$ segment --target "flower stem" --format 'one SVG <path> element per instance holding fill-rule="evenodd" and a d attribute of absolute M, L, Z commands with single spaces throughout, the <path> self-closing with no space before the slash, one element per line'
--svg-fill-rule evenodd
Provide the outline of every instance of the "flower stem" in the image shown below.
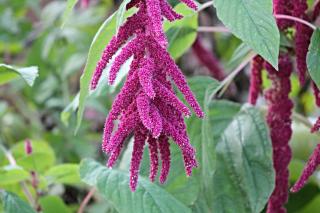
<path fill-rule="evenodd" d="M 21 181 L 20 184 L 29 202 L 34 206 L 36 206 L 36 203 L 31 193 L 27 187 L 26 183 L 23 181 Z M 17 166 L 16 161 L 10 151 L 5 148 L 1 143 L 0 145 L 0 149 L 2 149 L 4 153 L 10 164 L 11 165 L 13 166 Z"/>
<path fill-rule="evenodd" d="M 313 30 L 316 30 L 317 27 L 311 23 L 302 19 L 292 16 L 280 14 L 274 14 L 274 17 L 277 19 L 284 19 L 298 22 L 305 25 L 309 27 Z M 226 33 L 230 33 L 230 31 L 229 29 L 225 27 L 215 26 L 199 26 L 197 30 L 199 32 L 217 32 Z"/>
<path fill-rule="evenodd" d="M 314 30 L 316 30 L 317 27 L 309 22 L 299 18 L 293 16 L 280 14 L 274 14 L 274 17 L 277 19 L 283 19 L 295 21 L 305 25 L 309 27 Z"/>
<path fill-rule="evenodd" d="M 221 97 L 229 86 L 236 75 L 237 76 L 247 65 L 256 55 L 256 54 L 252 52 L 252 53 L 249 54 L 246 59 L 244 59 L 242 63 L 233 71 L 220 83 L 221 90 L 218 95 L 218 97 Z"/>
<path fill-rule="evenodd" d="M 199 12 L 213 5 L 213 0 L 212 2 L 211 0 L 203 4 L 199 7 L 198 12 Z"/>
<path fill-rule="evenodd" d="M 96 190 L 95 188 L 92 188 L 87 194 L 81 203 L 79 208 L 77 212 L 78 213 L 83 213 L 85 208 L 89 202 L 91 198 L 94 194 Z"/>
<path fill-rule="evenodd" d="M 199 26 L 197 30 L 199 32 L 217 32 L 226 33 L 230 33 L 230 30 L 225 27 L 221 27 L 217 26 L 218 27 L 203 26 Z"/>

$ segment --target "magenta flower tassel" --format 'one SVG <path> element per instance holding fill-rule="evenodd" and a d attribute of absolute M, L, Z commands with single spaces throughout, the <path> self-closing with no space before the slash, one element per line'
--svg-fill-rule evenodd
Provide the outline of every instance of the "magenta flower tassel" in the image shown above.
<path fill-rule="evenodd" d="M 288 199 L 288 181 L 289 175 L 288 166 L 291 159 L 291 151 L 289 143 L 292 134 L 291 123 L 292 123 L 291 114 L 293 106 L 293 102 L 289 99 L 289 94 L 291 90 L 290 76 L 293 68 L 290 59 L 288 55 L 282 55 L 279 59 L 279 71 L 276 71 L 270 64 L 266 64 L 266 68 L 268 72 L 268 76 L 272 83 L 272 87 L 266 91 L 265 95 L 268 105 L 267 123 L 269 125 L 273 149 L 273 159 L 276 176 L 276 186 L 269 200 L 267 211 L 267 213 L 273 213 L 286 212 L 284 206 Z"/>
<path fill-rule="evenodd" d="M 148 140 L 150 161 L 150 173 L 149 177 L 152 182 L 154 182 L 156 175 L 157 177 L 158 165 L 158 150 L 157 139 L 154 138 L 149 136 Z"/>
<path fill-rule="evenodd" d="M 29 139 L 26 139 L 24 144 L 25 146 L 25 152 L 27 155 L 31 155 L 33 150 L 31 142 Z"/>
<path fill-rule="evenodd" d="M 319 117 L 311 129 L 311 133 L 314 133 L 319 131 L 320 127 L 320 117 Z"/>
<path fill-rule="evenodd" d="M 160 83 L 157 81 L 155 81 L 155 85 L 157 95 L 165 102 L 168 103 L 178 110 L 186 116 L 188 117 L 192 114 L 191 113 L 188 107 L 185 106 L 175 95 L 175 94 Z"/>
<path fill-rule="evenodd" d="M 169 147 L 170 145 L 166 136 L 161 136 L 158 141 L 158 145 L 161 158 L 162 162 L 161 172 L 160 175 L 159 179 L 160 183 L 164 183 L 166 180 L 169 173 L 170 167 L 170 147 Z"/>
<path fill-rule="evenodd" d="M 101 77 L 103 71 L 106 67 L 106 66 L 111 59 L 112 57 L 123 44 L 144 24 L 144 20 L 139 16 L 139 12 L 131 17 L 128 18 L 126 23 L 122 26 L 119 29 L 117 36 L 114 36 L 106 47 L 97 65 L 93 76 L 91 82 L 91 89 L 95 89 Z"/>
<path fill-rule="evenodd" d="M 192 9 L 197 10 L 197 6 L 195 2 L 192 0 L 181 0 L 181 2 L 188 6 L 188 7 Z"/>
<path fill-rule="evenodd" d="M 133 153 L 130 168 L 130 187 L 132 191 L 136 190 L 140 165 L 142 159 L 143 147 L 147 140 L 150 152 L 150 180 L 154 182 L 158 168 L 158 150 L 162 162 L 162 166 L 159 180 L 162 184 L 167 178 L 170 166 L 169 136 L 180 147 L 183 156 L 186 174 L 191 175 L 192 169 L 198 166 L 195 156 L 195 150 L 190 143 L 184 122 L 183 115 L 190 116 L 191 112 L 175 94 L 170 79 L 175 83 L 193 109 L 199 118 L 204 116 L 200 106 L 187 84 L 186 79 L 169 54 L 166 49 L 167 41 L 162 26 L 163 16 L 171 21 L 181 18 L 165 0 L 156 0 L 150 1 L 132 0 L 127 7 L 138 7 L 137 13 L 131 17 L 120 27 L 117 35 L 112 38 L 103 53 L 91 81 L 91 88 L 95 89 L 103 71 L 115 54 L 120 50 L 111 67 L 109 75 L 109 84 L 113 83 L 120 68 L 129 58 L 133 57 L 128 75 L 122 89 L 115 99 L 105 123 L 102 148 L 104 152 L 110 155 L 107 166 L 112 167 L 121 154 L 121 150 L 125 145 L 126 140 L 133 132 L 134 138 Z M 196 4 L 189 0 L 182 1 L 192 8 L 196 8 Z M 119 125 L 113 124 L 119 119 Z"/>
<path fill-rule="evenodd" d="M 315 171 L 320 163 L 320 144 L 318 144 L 315 149 L 308 161 L 299 179 L 290 190 L 292 192 L 298 192 L 306 183 L 309 178 Z"/>
<path fill-rule="evenodd" d="M 151 25 L 152 30 L 151 31 L 153 34 L 154 39 L 163 47 L 165 48 L 167 44 L 167 41 L 164 32 L 162 28 L 162 18 L 160 6 L 160 2 L 159 1 L 151 0 L 145 0 L 146 2 L 147 12 L 150 19 Z"/>
<path fill-rule="evenodd" d="M 153 72 L 155 68 L 155 66 L 152 60 L 151 59 L 147 59 L 142 62 L 142 68 L 139 69 L 138 72 L 140 83 L 144 91 L 151 99 L 155 97 L 155 92 L 153 87 L 152 78 Z"/>
<path fill-rule="evenodd" d="M 274 14 L 292 15 L 293 7 L 293 5 L 296 0 L 273 0 L 273 10 Z M 278 19 L 280 20 L 277 20 L 278 27 L 282 30 L 284 30 L 294 25 L 294 22 L 290 20 Z"/>
<path fill-rule="evenodd" d="M 306 26 L 303 24 L 296 22 L 295 24 L 296 28 L 295 39 L 295 49 L 297 65 L 298 73 L 299 80 L 301 85 L 304 85 L 307 72 L 307 67 L 306 60 L 308 49 L 313 31 L 310 27 Z M 304 20 L 310 21 L 308 17 L 305 13 L 308 8 L 308 6 L 306 0 L 296 0 L 294 4 L 294 6 L 293 15 L 299 18 L 306 19 Z"/>
<path fill-rule="evenodd" d="M 320 106 L 320 91 L 316 84 L 313 82 L 312 81 L 312 86 L 313 92 L 315 99 L 316 104 L 319 108 Z"/>
<path fill-rule="evenodd" d="M 315 21 L 316 21 L 316 20 L 320 14 L 320 1 L 318 1 L 314 7 L 312 15 L 312 20 Z"/>
<path fill-rule="evenodd" d="M 116 57 L 114 62 L 110 70 L 109 81 L 109 83 L 111 86 L 116 78 L 117 74 L 121 67 L 130 57 L 134 55 L 135 52 L 139 51 L 140 48 L 142 48 L 139 44 L 141 39 L 142 39 L 139 35 L 138 37 L 129 42 L 122 50 L 120 54 Z"/>
<path fill-rule="evenodd" d="M 151 130 L 152 124 L 151 118 L 150 115 L 150 102 L 151 102 L 149 98 L 143 93 L 141 93 L 136 99 L 138 112 L 139 112 L 140 119 L 145 127 L 149 130 Z"/>
<path fill-rule="evenodd" d="M 264 61 L 262 57 L 258 56 L 257 56 L 252 60 L 251 67 L 250 83 L 249 96 L 249 103 L 253 105 L 255 105 L 259 96 L 262 90 L 262 73 Z"/>
<path fill-rule="evenodd" d="M 185 78 L 181 71 L 175 63 L 167 51 L 163 49 L 158 45 L 156 41 L 150 41 L 150 45 L 151 53 L 152 54 L 154 58 L 161 58 L 162 60 L 157 62 L 159 63 L 157 66 L 167 69 L 168 74 L 172 79 L 174 81 L 178 88 L 184 96 L 186 100 L 194 110 L 197 116 L 201 118 L 204 116 L 200 106 L 196 100 L 192 92 L 188 86 Z"/>
<path fill-rule="evenodd" d="M 132 156 L 130 168 L 130 187 L 132 191 L 135 191 L 137 184 L 138 176 L 141 162 L 143 154 L 144 147 L 146 138 L 147 138 L 146 132 L 143 127 L 141 128 L 137 127 L 139 128 L 134 132 L 134 142 Z"/>
<path fill-rule="evenodd" d="M 225 75 L 223 70 L 218 60 L 213 54 L 213 53 L 206 49 L 203 45 L 201 39 L 202 38 L 198 36 L 194 43 L 192 47 L 193 51 L 197 57 L 200 62 L 207 67 L 211 74 L 214 78 L 220 81 L 224 79 Z"/>
<path fill-rule="evenodd" d="M 175 12 L 169 3 L 165 0 L 160 0 L 160 5 L 162 13 L 162 14 L 165 18 L 171 22 L 179 19 L 183 18 L 183 16 Z"/>
<path fill-rule="evenodd" d="M 160 135 L 161 134 L 163 125 L 162 124 L 162 118 L 157 108 L 153 105 L 151 105 L 151 109 L 150 114 L 152 122 L 151 132 L 153 137 L 156 138 L 158 138 Z"/>

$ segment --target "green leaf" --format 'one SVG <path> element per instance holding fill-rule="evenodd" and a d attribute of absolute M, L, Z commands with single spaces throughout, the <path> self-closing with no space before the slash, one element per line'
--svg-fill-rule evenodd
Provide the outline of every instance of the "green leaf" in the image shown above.
<path fill-rule="evenodd" d="M 308 52 L 307 57 L 307 65 L 310 75 L 312 79 L 316 84 L 319 89 L 320 87 L 320 30 L 318 27 L 314 32 L 311 38 L 311 43 L 310 43 Z"/>
<path fill-rule="evenodd" d="M 78 172 L 79 168 L 79 165 L 77 164 L 62 164 L 50 168 L 45 174 L 46 177 L 53 182 L 67 184 L 76 184 L 80 182 L 81 182 L 80 177 Z"/>
<path fill-rule="evenodd" d="M 240 63 L 240 62 L 244 60 L 244 58 L 248 56 L 252 50 L 251 49 L 247 44 L 243 43 L 241 43 L 234 52 L 230 60 L 230 62 L 228 62 L 228 69 L 232 70 L 236 68 Z"/>
<path fill-rule="evenodd" d="M 80 169 L 80 175 L 83 181 L 91 185 L 96 185 L 100 193 L 113 204 L 117 211 L 121 213 L 130 212 L 161 212 L 165 213 L 170 212 L 191 212 L 191 210 L 180 202 L 170 194 L 155 184 L 142 177 L 139 177 L 138 186 L 134 193 L 129 190 L 129 174 L 115 169 L 109 169 L 90 159 L 86 159 L 81 162 Z"/>
<path fill-rule="evenodd" d="M 33 86 L 34 81 L 38 76 L 38 67 L 33 66 L 31 67 L 18 68 L 13 66 L 4 64 L 0 64 L 0 85 L 4 84 L 19 77 L 19 76 L 23 78 L 29 86 Z"/>
<path fill-rule="evenodd" d="M 10 192 L 4 191 L 0 191 L 1 198 L 3 202 L 4 206 L 4 209 L 5 213 L 35 213 L 35 212 L 31 207 L 31 206 L 16 195 Z"/>
<path fill-rule="evenodd" d="M 69 124 L 69 120 L 72 113 L 76 111 L 79 105 L 79 92 L 74 98 L 65 108 L 61 113 L 60 116 L 61 121 L 65 124 L 64 125 L 68 126 Z"/>
<path fill-rule="evenodd" d="M 204 76 L 197 76 L 197 77 L 190 78 L 188 82 L 191 89 L 195 95 L 205 113 L 205 117 L 202 119 L 197 118 L 194 114 L 190 119 L 186 119 L 187 131 L 190 138 L 190 141 L 197 151 L 197 159 L 200 159 L 199 166 L 201 177 L 200 181 L 202 185 L 201 190 L 208 202 L 213 197 L 212 185 L 212 174 L 214 171 L 214 162 L 213 147 L 214 143 L 212 135 L 210 135 L 211 128 L 211 124 L 209 121 L 209 105 L 212 97 L 217 91 L 220 88 L 221 84 L 213 78 L 209 78 Z"/>
<path fill-rule="evenodd" d="M 124 22 L 125 18 L 126 7 L 127 5 L 131 0 L 123 0 L 119 7 L 117 11 L 116 27 L 116 31 L 118 31 L 120 27 Z"/>
<path fill-rule="evenodd" d="M 60 197 L 56 196 L 44 196 L 46 197 L 41 197 L 39 200 L 40 205 L 43 213 L 70 213 L 72 212 L 66 205 Z"/>
<path fill-rule="evenodd" d="M 82 118 L 85 107 L 85 101 L 89 94 L 89 87 L 92 75 L 104 49 L 115 33 L 116 29 L 116 13 L 112 14 L 101 26 L 95 36 L 92 42 L 89 50 L 87 62 L 84 70 L 80 80 L 79 105 L 77 115 L 77 124 L 76 133 L 81 125 Z"/>
<path fill-rule="evenodd" d="M 29 173 L 22 168 L 21 167 L 8 165 L 9 166 L 4 166 L 0 168 L 0 184 L 1 186 L 9 184 L 17 183 L 24 180 L 28 179 L 30 177 Z"/>
<path fill-rule="evenodd" d="M 266 203 L 274 188 L 274 173 L 272 161 L 272 149 L 267 126 L 262 115 L 257 109 L 245 105 L 238 114 L 234 118 L 222 134 L 221 138 L 217 143 L 215 149 L 216 156 L 215 169 L 213 177 L 214 184 L 213 185 L 214 197 L 212 201 L 213 207 L 218 212 L 258 212 L 262 211 Z"/>
<path fill-rule="evenodd" d="M 184 16 L 183 19 L 172 22 L 166 21 L 164 24 L 164 30 L 165 30 L 168 42 L 168 50 L 172 57 L 176 59 L 180 57 L 184 53 L 191 47 L 195 40 L 197 35 L 198 19 L 198 13 L 190 8 L 183 4 L 179 4 L 175 7 L 175 11 Z"/>
<path fill-rule="evenodd" d="M 25 152 L 24 141 L 18 143 L 14 146 L 12 147 L 11 151 L 13 155 L 16 160 L 18 165 L 22 167 L 26 170 L 35 170 L 39 172 L 42 172 L 54 165 L 55 161 L 55 155 L 53 149 L 44 141 L 31 140 L 32 146 L 32 154 L 28 155 Z"/>
<path fill-rule="evenodd" d="M 78 1 L 79 0 L 67 0 L 66 8 L 63 15 L 62 20 L 61 28 L 63 28 L 72 12 L 73 9 Z"/>
<path fill-rule="evenodd" d="M 271 144 L 268 135 L 268 130 L 261 114 L 256 109 L 244 107 L 239 113 L 240 105 L 226 101 L 212 101 L 212 97 L 222 85 L 215 82 L 210 82 L 210 78 L 200 77 L 189 79 L 188 83 L 205 111 L 205 118 L 202 120 L 193 117 L 186 119 L 189 137 L 191 142 L 197 149 L 197 158 L 200 159 L 199 168 L 202 176 L 201 181 L 202 187 L 200 195 L 192 207 L 195 212 L 205 212 L 209 211 L 218 212 L 259 212 L 264 206 L 269 196 L 273 189 L 273 171 L 271 153 Z M 233 135 L 237 133 L 237 129 L 234 125 L 238 119 L 244 120 L 240 129 L 243 133 L 243 143 L 241 149 L 237 150 L 236 154 L 243 156 L 242 162 L 256 162 L 260 164 L 247 167 L 241 170 L 229 170 L 231 163 L 225 163 L 225 158 L 233 156 L 226 152 L 226 145 L 230 145 L 228 142 L 232 143 L 232 148 L 239 147 L 238 136 L 233 139 Z M 240 178 L 243 182 L 235 183 L 233 177 Z M 248 155 L 243 155 L 244 151 L 251 153 Z M 222 137 L 222 132 L 224 137 L 227 136 L 227 142 Z M 259 165 L 263 165 L 263 169 L 259 169 Z M 259 135 L 265 136 L 260 140 Z M 252 209 L 246 209 L 245 205 Z"/>
<path fill-rule="evenodd" d="M 278 66 L 278 60 L 280 41 L 280 34 L 275 20 L 273 16 L 272 4 L 272 0 L 254 0 L 256 1 L 248 0 L 214 0 L 213 3 L 217 11 L 217 14 L 220 20 L 231 30 L 234 35 L 238 37 L 260 55 L 273 65 L 277 70 Z"/>

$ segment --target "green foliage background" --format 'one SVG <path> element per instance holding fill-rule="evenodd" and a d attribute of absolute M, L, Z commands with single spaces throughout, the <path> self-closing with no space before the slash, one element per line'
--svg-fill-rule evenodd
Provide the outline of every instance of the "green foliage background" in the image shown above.
<path fill-rule="evenodd" d="M 144 154 L 137 191 L 133 194 L 128 188 L 128 174 L 132 145 L 128 143 L 116 167 L 111 170 L 104 166 L 107 157 L 99 149 L 104 120 L 128 70 L 129 62 L 123 66 L 115 86 L 108 86 L 104 76 L 95 92 L 88 91 L 91 76 L 105 46 L 119 27 L 135 10 L 125 11 L 126 0 L 122 2 L 107 0 L 93 1 L 89 8 L 83 9 L 76 0 L 63 1 L 57 0 L 0 0 L 0 195 L 1 199 L 0 212 L 16 213 L 35 212 L 34 206 L 25 195 L 23 183 L 45 213 L 57 212 L 64 213 L 76 212 L 87 193 L 96 187 L 94 195 L 86 208 L 86 212 L 237 212 L 263 212 L 268 199 L 274 188 L 274 173 L 272 165 L 272 152 L 268 129 L 264 118 L 265 106 L 253 107 L 246 104 L 248 81 L 247 68 L 235 78 L 232 73 L 225 81 L 219 82 L 209 76 L 209 72 L 196 60 L 191 47 L 197 36 L 197 30 L 200 25 L 222 23 L 234 33 L 209 33 L 204 36 L 212 51 L 219 59 L 227 75 L 251 54 L 251 49 L 263 56 L 276 67 L 280 43 L 280 35 L 272 18 L 271 1 L 263 0 L 256 1 L 216 0 L 213 7 L 201 12 L 195 12 L 176 2 L 171 2 L 186 18 L 173 23 L 165 22 L 164 27 L 169 43 L 168 50 L 188 77 L 189 84 L 206 113 L 206 117 L 202 120 L 193 117 L 186 119 L 190 141 L 196 149 L 199 166 L 188 179 L 185 175 L 180 150 L 172 144 L 172 168 L 167 182 L 163 185 L 148 181 L 149 162 L 147 147 Z M 290 168 L 290 183 L 296 181 L 309 155 L 320 138 L 319 134 L 311 135 L 306 117 L 313 119 L 317 113 L 311 91 L 301 92 L 297 77 L 292 76 L 293 90 L 291 95 L 297 103 L 293 126 L 294 134 L 291 143 L 294 155 Z M 316 173 L 306 187 L 300 192 L 291 196 L 287 206 L 288 212 L 307 213 L 316 212 L 320 208 L 319 179 Z M 312 77 L 319 81 L 317 74 L 319 55 L 319 36 L 314 35 L 312 50 L 308 57 Z M 222 100 L 220 92 L 230 81 L 234 82 L 236 97 L 230 98 L 226 92 Z M 24 151 L 25 139 L 30 139 L 34 151 L 30 156 Z M 32 185 L 31 171 L 35 171 L 39 182 L 36 189 Z M 235 21 L 243 17 L 241 27 Z M 239 12 L 228 16 L 230 10 Z M 261 20 L 266 28 L 254 20 Z M 223 4 L 231 4 L 227 9 Z M 265 87 L 270 83 L 265 79 Z M 10 161 L 10 156 L 14 158 L 14 162 Z"/>

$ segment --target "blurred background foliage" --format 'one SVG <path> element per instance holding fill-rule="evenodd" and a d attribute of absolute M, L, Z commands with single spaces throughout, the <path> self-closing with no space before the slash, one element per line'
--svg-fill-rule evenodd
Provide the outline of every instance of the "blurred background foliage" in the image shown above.
<path fill-rule="evenodd" d="M 39 74 L 31 88 L 23 78 L 16 78 L 0 67 L 0 142 L 2 149 L 0 153 L 0 185 L 2 201 L 0 209 L 8 209 L 8 202 L 14 202 L 20 204 L 12 212 L 27 212 L 28 207 L 22 209 L 27 202 L 45 213 L 57 212 L 61 213 L 78 211 L 80 204 L 90 189 L 89 185 L 95 185 L 95 181 L 78 172 L 80 161 L 85 158 L 92 158 L 104 164 L 106 157 L 100 152 L 100 143 L 103 124 L 114 97 L 121 85 L 111 88 L 105 84 L 94 94 L 87 98 L 82 124 L 76 134 L 77 119 L 76 112 L 79 102 L 80 77 L 84 69 L 91 43 L 100 26 L 119 6 L 122 2 L 109 0 L 92 0 L 88 8 L 84 8 L 78 3 L 66 20 L 63 15 L 67 5 L 66 1 L 60 0 L 0 0 L 0 63 L 22 67 L 38 66 Z M 313 119 L 317 112 L 311 91 L 299 87 L 297 77 L 293 76 L 292 80 L 293 86 L 292 96 L 296 102 L 296 114 L 294 118 L 294 135 L 291 143 L 294 151 L 294 159 L 290 167 L 292 183 L 297 179 L 307 158 L 319 140 L 320 135 L 310 135 L 307 117 Z M 188 180 L 183 173 L 181 157 L 175 147 L 172 168 L 168 183 L 160 187 L 156 184 L 150 188 L 157 187 L 174 196 L 174 202 L 179 202 L 193 212 L 211 212 L 210 196 L 198 182 L 204 181 L 200 177 L 206 166 L 210 168 L 212 161 L 202 167 Z M 242 104 L 246 102 L 249 82 L 247 68 L 235 78 L 229 90 L 222 97 L 241 104 L 224 101 L 210 103 L 209 111 L 214 141 L 220 141 L 222 134 L 240 110 Z M 175 28 L 169 27 L 167 33 L 170 43 L 170 53 L 176 56 L 177 62 L 187 76 L 210 76 L 210 70 L 198 61 L 191 47 L 196 38 L 196 31 L 177 32 Z M 226 76 L 234 67 L 234 53 L 242 42 L 228 33 L 199 33 L 204 46 L 219 59 Z M 320 195 L 319 190 L 320 182 L 319 173 L 316 173 L 310 183 L 300 192 L 291 196 L 288 205 L 288 212 L 311 213 L 320 209 L 319 203 Z M 115 205 L 122 200 L 116 198 L 108 199 L 108 190 L 101 193 L 95 193 L 85 212 L 126 212 Z M 202 123 L 192 118 L 188 122 L 188 131 L 192 142 L 198 149 L 198 160 L 204 156 L 205 149 L 200 144 L 204 141 L 199 134 Z M 216 17 L 214 9 L 210 7 L 194 18 L 196 26 L 191 26 L 193 21 L 187 21 L 183 27 L 211 26 L 220 24 Z M 202 78 L 195 80 L 193 77 L 190 83 L 200 101 L 207 88 L 196 86 L 208 82 Z M 129 144 L 117 168 L 121 171 L 127 172 L 131 148 Z M 26 154 L 24 148 L 26 139 L 30 139 L 34 152 L 30 155 Z M 142 176 L 147 176 L 148 166 L 147 152 L 145 152 L 142 168 Z M 26 188 L 36 200 L 31 204 L 25 193 Z M 115 185 L 110 190 L 127 190 L 127 184 L 122 187 Z M 272 191 L 272 183 L 264 185 L 266 191 Z M 95 164 L 87 159 L 83 168 Z M 265 76 L 265 88 L 269 84 Z M 229 180 L 223 180 L 220 184 L 225 184 Z M 14 157 L 14 162 L 10 161 L 10 156 Z M 261 107 L 264 100 L 260 100 Z M 265 112 L 262 106 L 260 111 Z M 177 1 L 172 1 L 173 6 Z M 291 44 L 290 39 L 286 44 Z M 213 151 L 208 147 L 208 152 Z M 209 202 L 205 201 L 209 196 Z"/>

